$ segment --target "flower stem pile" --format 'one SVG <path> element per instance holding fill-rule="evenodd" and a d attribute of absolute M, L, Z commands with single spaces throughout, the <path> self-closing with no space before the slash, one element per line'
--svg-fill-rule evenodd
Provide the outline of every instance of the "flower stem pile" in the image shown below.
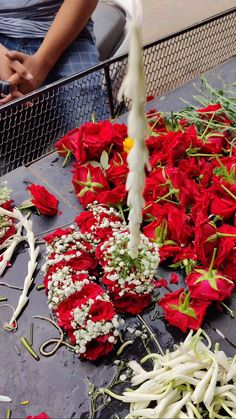
<path fill-rule="evenodd" d="M 236 418 L 236 357 L 230 358 L 216 345 L 215 350 L 211 351 L 211 343 L 209 337 L 200 329 L 194 336 L 192 330 L 182 344 L 176 346 L 172 352 L 167 351 L 163 356 L 157 353 L 148 354 L 141 361 L 141 365 L 149 360 L 153 360 L 153 368 L 147 372 L 137 361 L 130 361 L 129 366 L 133 372 L 132 383 L 137 389 L 128 389 L 120 396 L 108 390 L 109 395 L 130 404 L 130 412 L 125 419 L 177 418 L 190 419 L 196 418 L 200 419 L 206 417 L 210 419 Z M 203 343 L 202 338 L 207 338 L 207 345 Z"/>

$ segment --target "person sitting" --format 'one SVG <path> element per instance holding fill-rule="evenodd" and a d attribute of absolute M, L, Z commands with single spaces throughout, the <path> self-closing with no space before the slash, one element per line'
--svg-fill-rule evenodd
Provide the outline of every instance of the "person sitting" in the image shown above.
<path fill-rule="evenodd" d="M 13 86 L 12 93 L 0 98 L 0 106 L 36 89 L 43 85 L 51 83 L 63 77 L 74 74 L 99 63 L 99 55 L 96 47 L 91 16 L 99 0 L 1 0 L 0 5 L 0 79 L 10 82 Z"/>

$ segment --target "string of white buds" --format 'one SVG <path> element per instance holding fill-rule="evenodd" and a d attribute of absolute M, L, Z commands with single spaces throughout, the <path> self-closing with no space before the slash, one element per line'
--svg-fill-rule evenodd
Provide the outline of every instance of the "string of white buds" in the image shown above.
<path fill-rule="evenodd" d="M 128 135 L 134 140 L 134 144 L 129 154 L 127 159 L 129 170 L 126 184 L 126 188 L 128 192 L 127 204 L 130 208 L 129 217 L 129 229 L 130 233 L 129 248 L 129 253 L 132 258 L 136 258 L 138 254 L 138 248 L 140 240 L 140 226 L 142 222 L 142 210 L 145 205 L 143 194 L 145 183 L 145 165 L 149 170 L 149 159 L 148 150 L 145 143 L 145 139 L 147 134 L 147 122 L 144 107 L 146 97 L 146 93 L 142 61 L 142 48 L 140 36 L 140 31 L 135 21 L 133 21 L 131 27 L 131 39 L 127 74 L 121 86 L 118 96 L 118 100 L 122 100 L 123 96 L 128 99 L 132 100 L 131 108 L 128 117 Z"/>
<path fill-rule="evenodd" d="M 17 306 L 9 322 L 3 326 L 7 330 L 14 330 L 14 323 L 19 316 L 29 299 L 28 293 L 33 281 L 33 274 L 37 265 L 37 259 L 39 252 L 39 247 L 35 247 L 35 238 L 32 229 L 32 221 L 28 221 L 28 214 L 24 217 L 20 211 L 15 207 L 12 212 L 0 207 L 0 215 L 6 216 L 10 218 L 16 218 L 19 222 L 16 235 L 16 240 L 10 244 L 9 249 L 12 245 L 11 251 L 5 255 L 5 259 L 4 264 L 6 264 L 7 258 L 11 256 L 15 248 L 17 240 L 19 244 L 22 239 L 26 239 L 29 245 L 29 253 L 30 259 L 28 263 L 28 271 L 24 281 L 23 291 L 19 298 Z M 20 236 L 23 227 L 26 231 L 26 236 L 24 237 Z"/>

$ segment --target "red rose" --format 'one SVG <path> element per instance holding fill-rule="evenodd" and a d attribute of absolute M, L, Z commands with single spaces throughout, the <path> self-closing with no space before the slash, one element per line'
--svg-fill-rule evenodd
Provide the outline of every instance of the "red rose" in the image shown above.
<path fill-rule="evenodd" d="M 209 222 L 209 218 L 205 216 L 201 211 L 199 213 L 195 222 L 194 234 L 195 234 L 194 246 L 194 250 L 197 256 L 198 260 L 200 260 L 203 266 L 208 266 L 211 260 L 213 251 L 215 246 L 215 241 L 208 241 L 209 237 L 215 234 L 216 228 Z"/>
<path fill-rule="evenodd" d="M 193 234 L 193 230 L 190 224 L 190 217 L 186 213 L 184 208 L 180 208 L 175 206 L 171 204 L 167 204 L 168 212 L 168 220 L 167 218 L 168 226 L 168 233 L 169 231 L 168 239 L 172 240 L 182 246 L 188 244 L 192 240 Z"/>
<path fill-rule="evenodd" d="M 73 309 L 78 308 L 82 305 L 80 304 L 85 304 L 90 298 L 95 299 L 99 295 L 103 295 L 104 291 L 100 286 L 94 283 L 89 283 L 91 284 L 84 285 L 81 291 L 76 292 L 72 294 L 58 305 L 57 312 L 58 320 L 58 324 L 66 330 L 72 330 L 71 322 L 73 318 Z"/>
<path fill-rule="evenodd" d="M 231 226 L 224 223 L 217 231 L 218 239 L 217 238 L 218 248 L 217 257 L 215 263 L 215 267 L 221 270 L 223 275 L 226 276 L 236 282 L 236 227 Z"/>
<path fill-rule="evenodd" d="M 218 160 L 214 160 L 211 162 L 215 165 L 214 174 L 222 179 L 229 180 L 233 181 L 233 185 L 235 183 L 234 178 L 236 174 L 236 156 L 230 156 L 226 157 L 221 157 L 220 160 L 220 164 Z"/>
<path fill-rule="evenodd" d="M 201 300 L 202 301 L 212 301 L 216 300 L 220 301 L 231 296 L 234 288 L 234 283 L 228 279 L 223 277 L 222 273 L 214 269 L 212 272 L 212 275 L 209 275 L 209 270 L 197 269 L 188 275 L 185 280 L 187 286 L 190 292 L 192 298 Z"/>
<path fill-rule="evenodd" d="M 112 125 L 113 131 L 113 138 L 112 140 L 116 150 L 118 151 L 122 151 L 123 149 L 123 141 L 127 138 L 128 134 L 127 129 L 127 125 L 125 124 L 115 123 Z"/>
<path fill-rule="evenodd" d="M 101 204 L 107 204 L 109 205 L 121 203 L 125 202 L 127 198 L 127 192 L 125 187 L 126 186 L 122 184 L 118 186 L 113 188 L 113 189 L 106 191 L 104 191 L 98 194 L 97 199 Z"/>
<path fill-rule="evenodd" d="M 106 176 L 108 180 L 108 181 L 117 186 L 121 184 L 125 184 L 128 172 L 127 157 L 127 153 L 123 152 L 121 153 L 115 153 L 113 157 L 109 162 L 109 167 L 106 171 Z"/>
<path fill-rule="evenodd" d="M 162 235 L 162 223 L 160 223 L 160 221 L 156 219 L 153 220 L 153 221 L 148 224 L 143 228 L 143 232 L 148 238 L 157 242 L 158 243 L 162 242 L 161 241 L 161 239 L 166 239 L 163 236 L 165 232 L 164 231 Z M 167 234 L 167 229 L 166 227 L 166 232 L 165 237 Z"/>
<path fill-rule="evenodd" d="M 124 139 L 127 137 L 127 127 L 123 124 L 113 124 L 109 120 L 105 121 L 100 121 L 97 123 L 90 122 L 83 124 L 80 128 L 80 140 L 76 143 L 81 155 L 82 153 L 83 149 L 87 156 L 82 162 L 81 158 L 80 160 L 76 157 L 77 161 L 81 164 L 87 160 L 100 160 L 101 153 L 105 150 L 105 151 L 109 151 L 110 146 L 113 145 L 113 149 L 118 151 L 122 151 Z"/>
<path fill-rule="evenodd" d="M 72 182 L 74 186 L 76 195 L 81 204 L 85 207 L 90 203 L 94 202 L 97 198 L 99 193 L 110 188 L 105 177 L 100 167 L 94 167 L 90 164 L 85 165 L 76 165 L 74 172 L 73 178 Z"/>
<path fill-rule="evenodd" d="M 42 238 L 49 244 L 53 243 L 54 240 L 58 240 L 59 239 L 63 236 L 66 236 L 72 233 L 74 230 L 70 228 L 66 229 L 57 228 L 54 232 L 47 235 Z"/>
<path fill-rule="evenodd" d="M 162 221 L 167 218 L 167 215 L 168 211 L 166 207 L 162 205 L 151 200 L 152 201 L 146 201 L 146 205 L 143 211 L 143 213 L 145 221 L 149 222 L 155 218 L 161 221 Z"/>
<path fill-rule="evenodd" d="M 163 278 L 159 279 L 154 281 L 155 287 L 159 288 L 164 287 L 166 288 L 168 285 L 167 280 Z"/>
<path fill-rule="evenodd" d="M 28 186 L 28 189 L 33 197 L 32 202 L 35 206 L 41 215 L 49 215 L 51 216 L 54 215 L 58 213 L 58 206 L 59 202 L 54 195 L 49 192 L 44 186 L 33 184 L 32 184 Z"/>
<path fill-rule="evenodd" d="M 228 117 L 226 115 L 221 105 L 219 104 L 211 104 L 207 106 L 207 107 L 199 109 L 196 112 L 200 114 L 202 118 L 203 119 L 207 120 L 211 120 L 212 122 L 216 121 L 215 122 L 223 123 L 227 125 L 231 125 L 232 123 Z"/>
<path fill-rule="evenodd" d="M 164 175 L 163 168 L 157 168 L 151 172 L 149 176 L 146 177 L 146 181 L 144 193 L 144 199 L 147 201 L 154 201 L 161 197 L 165 195 L 169 192 L 169 185 L 167 182 L 167 180 Z"/>
<path fill-rule="evenodd" d="M 227 219 L 230 218 L 235 215 L 236 211 L 236 204 L 235 200 L 229 198 L 231 197 L 223 196 L 217 196 L 216 194 L 212 194 L 210 197 L 210 210 L 211 214 L 220 215 L 223 219 Z"/>
<path fill-rule="evenodd" d="M 188 329 L 198 330 L 201 325 L 205 315 L 207 307 L 209 306 L 210 302 L 201 301 L 195 300 L 189 301 L 189 295 L 184 293 L 184 287 L 174 292 L 165 294 L 158 303 L 162 308 L 164 312 L 166 320 L 172 325 L 177 327 L 185 333 Z"/>
<path fill-rule="evenodd" d="M 179 278 L 177 274 L 173 272 L 171 273 L 170 282 L 169 280 L 170 284 L 178 284 L 179 280 Z"/>
<path fill-rule="evenodd" d="M 62 137 L 54 144 L 56 149 L 57 149 L 59 155 L 66 157 L 68 155 L 68 151 L 69 152 L 74 154 L 76 147 L 76 143 L 72 135 L 69 135 L 75 132 L 79 132 L 79 128 L 76 128 L 66 134 Z"/>
<path fill-rule="evenodd" d="M 56 147 L 59 154 L 60 155 L 65 157 L 64 166 L 70 160 L 70 156 L 73 154 L 76 158 L 77 161 L 81 164 L 85 162 L 87 157 L 87 156 L 86 152 L 84 148 L 80 146 L 81 142 L 80 140 L 81 138 L 81 132 L 79 128 L 74 128 L 74 129 L 70 131 L 55 143 L 55 147 Z"/>
<path fill-rule="evenodd" d="M 86 123 L 81 126 L 81 141 L 83 146 L 86 150 L 88 155 L 88 160 L 99 160 L 103 150 L 109 150 L 110 145 L 112 144 L 113 132 L 112 125 L 110 121 L 100 121 L 96 123 L 90 122 Z"/>
<path fill-rule="evenodd" d="M 207 140 L 205 144 L 207 149 L 206 152 L 209 152 L 213 154 L 221 153 L 222 151 L 222 147 L 225 147 L 226 143 L 226 138 L 225 140 L 224 134 L 221 134 L 221 137 L 219 133 L 218 132 L 216 136 L 213 132 L 211 135 L 207 137 Z"/>
<path fill-rule="evenodd" d="M 5 209 L 9 211 L 12 211 L 13 209 L 13 205 L 12 205 L 14 202 L 14 200 L 11 200 L 11 199 L 1 204 L 1 206 L 4 210 Z"/>
<path fill-rule="evenodd" d="M 167 159 L 167 164 L 174 165 L 172 166 L 177 166 L 178 162 L 185 154 L 187 150 L 191 145 L 194 140 L 196 140 L 196 133 L 195 129 L 192 128 L 194 127 L 189 127 L 191 128 L 188 128 L 187 132 L 169 132 L 165 135 L 165 139 L 164 152 L 166 153 Z"/>
<path fill-rule="evenodd" d="M 150 305 L 151 299 L 152 298 L 151 294 L 138 294 L 130 292 L 129 292 L 120 297 L 118 293 L 112 293 L 111 295 L 111 299 L 113 303 L 116 310 L 117 311 L 123 313 L 127 313 L 133 315 L 135 315 L 141 313 L 144 309 Z"/>
<path fill-rule="evenodd" d="M 69 250 L 64 253 L 60 254 L 63 255 L 63 260 L 66 261 L 65 266 L 69 266 L 70 267 L 76 271 L 83 270 L 87 270 L 91 272 L 97 267 L 97 262 L 93 255 L 93 254 L 87 252 L 83 250 Z M 52 253 L 49 259 L 51 260 L 55 259 L 58 255 L 59 254 Z M 67 260 L 66 260 L 69 255 L 71 257 Z M 79 251 L 80 255 L 77 254 Z"/>
<path fill-rule="evenodd" d="M 166 167 L 166 173 L 168 176 L 172 184 L 173 188 L 177 189 L 179 192 L 178 191 L 178 196 L 180 200 L 181 206 L 186 208 L 188 206 L 193 204 L 196 200 L 199 195 L 199 187 L 196 182 L 192 179 L 188 179 L 188 178 L 184 172 L 183 172 L 178 168 L 170 168 Z"/>
<path fill-rule="evenodd" d="M 113 231 L 113 223 L 121 223 L 122 220 L 118 213 L 117 214 L 109 214 L 105 212 L 101 212 L 95 217 L 92 211 L 85 211 L 81 213 L 74 219 L 83 234 L 88 233 L 92 234 L 93 239 L 98 241 L 102 241 L 112 235 Z M 106 226 L 102 225 L 105 221 Z"/>
<path fill-rule="evenodd" d="M 89 318 L 94 322 L 102 321 L 104 320 L 108 321 L 112 319 L 115 315 L 116 314 L 113 307 L 113 304 L 109 301 L 96 300 L 92 305 L 89 311 Z"/>
<path fill-rule="evenodd" d="M 26 419 L 50 419 L 50 417 L 44 412 L 41 413 L 35 416 L 27 416 Z"/>
<path fill-rule="evenodd" d="M 48 282 L 51 281 L 52 277 L 52 275 L 58 271 L 62 270 L 66 266 L 66 262 L 64 263 L 63 264 L 64 261 L 51 266 L 50 267 L 47 272 L 44 278 L 43 283 L 45 289 L 47 294 L 48 286 Z M 69 275 L 71 275 L 72 282 L 74 283 L 78 281 L 82 281 L 85 279 L 89 279 L 89 277 L 88 272 L 85 271 L 75 270 L 70 267 L 69 266 L 70 271 Z"/>
<path fill-rule="evenodd" d="M 86 345 L 86 351 L 84 354 L 80 354 L 80 357 L 83 358 L 90 360 L 95 360 L 100 357 L 109 353 L 113 348 L 114 344 L 108 341 L 109 336 L 111 335 L 106 335 L 104 336 L 100 336 L 95 339 L 94 339 Z"/>
<path fill-rule="evenodd" d="M 96 219 L 93 214 L 92 211 L 82 211 L 75 219 L 75 221 L 83 234 L 91 232 L 91 227 L 93 227 L 96 223 Z"/>
<path fill-rule="evenodd" d="M 179 245 L 169 244 L 165 244 L 161 246 L 160 246 L 159 250 L 160 258 L 161 262 L 162 262 L 167 259 L 172 258 L 177 254 L 179 254 L 180 253 L 182 249 Z"/>

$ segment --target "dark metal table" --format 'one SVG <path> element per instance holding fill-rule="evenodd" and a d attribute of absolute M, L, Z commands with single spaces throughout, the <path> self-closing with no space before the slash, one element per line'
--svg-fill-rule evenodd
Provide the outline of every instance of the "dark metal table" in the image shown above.
<path fill-rule="evenodd" d="M 28 337 L 33 315 L 43 315 L 49 317 L 50 313 L 47 306 L 47 301 L 44 291 L 37 291 L 35 285 L 31 290 L 29 302 L 19 320 L 19 327 L 17 333 L 9 333 L 0 328 L 0 393 L 11 397 L 12 404 L 0 403 L 0 417 L 4 419 L 8 406 L 12 411 L 12 418 L 23 418 L 27 415 L 34 415 L 45 410 L 51 418 L 76 418 L 87 419 L 92 417 L 90 408 L 89 387 L 89 381 L 93 383 L 97 388 L 109 384 L 116 372 L 116 367 L 113 362 L 118 358 L 115 352 L 96 362 L 81 361 L 64 347 L 60 348 L 54 356 L 46 358 L 41 356 L 39 362 L 35 361 L 20 343 L 20 336 Z M 12 196 L 16 206 L 29 197 L 26 188 L 28 183 L 38 183 L 48 188 L 60 201 L 60 209 L 63 214 L 50 218 L 32 214 L 34 232 L 40 240 L 45 233 L 58 227 L 70 224 L 82 208 L 78 203 L 72 190 L 71 177 L 71 167 L 62 168 L 62 160 L 55 152 L 26 167 L 22 167 L 1 178 L 1 180 L 7 180 L 9 185 L 13 190 Z M 230 356 L 235 355 L 236 339 L 236 321 L 226 314 L 219 314 L 209 311 L 204 327 L 214 343 L 218 340 L 222 348 Z M 174 343 L 184 338 L 184 334 L 174 327 L 168 326 L 164 320 L 159 318 L 154 319 L 158 308 L 154 307 L 141 316 L 152 329 L 163 348 L 171 348 Z M 148 109 L 156 107 L 162 111 L 175 111 L 184 107 L 179 98 L 191 101 L 192 95 L 196 93 L 191 82 L 174 90 L 165 96 L 147 104 Z M 144 348 L 140 339 L 133 334 L 132 330 L 142 327 L 141 319 L 136 317 L 127 317 L 124 329 L 124 339 L 134 339 L 134 344 L 126 349 L 120 359 L 139 359 L 142 355 Z M 14 258 L 12 265 L 5 273 L 3 280 L 12 284 L 21 286 L 26 274 L 28 259 L 27 247 L 20 247 L 18 253 Z M 236 82 L 236 58 L 233 58 L 205 75 L 214 87 L 220 87 L 219 74 L 226 83 Z M 49 337 L 57 337 L 57 332 L 54 327 L 45 322 L 38 320 L 34 320 L 34 347 L 37 351 L 41 343 Z M 114 419 L 117 413 L 122 419 L 128 411 L 116 401 L 107 405 L 96 417 L 102 419 Z M 9 303 L 16 307 L 20 291 L 0 286 L 0 293 L 8 298 Z M 1 310 L 1 325 L 10 318 L 11 312 L 6 308 Z M 39 266 L 35 279 L 35 284 L 41 284 L 44 277 Z M 223 332 L 228 341 L 220 337 L 213 329 L 211 325 Z M 236 301 L 234 296 L 228 303 L 231 308 L 236 310 Z M 169 278 L 171 271 L 161 270 L 164 277 Z M 41 246 L 41 256 L 39 265 L 43 263 L 44 246 Z M 19 403 L 28 399 L 29 405 L 23 405 Z M 172 285 L 173 290 L 177 289 L 180 285 Z M 17 355 L 15 344 L 20 350 Z M 195 80 L 198 85 L 201 81 Z M 153 344 L 152 349 L 157 350 Z"/>

